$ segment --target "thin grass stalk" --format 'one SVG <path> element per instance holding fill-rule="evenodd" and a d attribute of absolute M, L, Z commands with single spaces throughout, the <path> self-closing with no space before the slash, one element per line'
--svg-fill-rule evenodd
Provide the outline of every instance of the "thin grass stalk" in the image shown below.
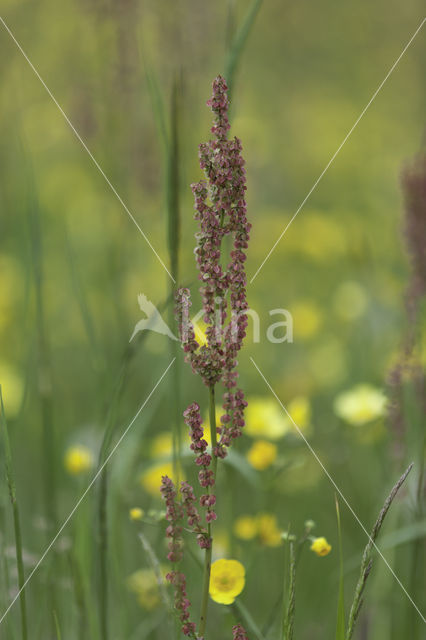
<path fill-rule="evenodd" d="M 181 84 L 178 74 L 176 73 L 173 82 L 170 106 L 170 134 L 167 152 L 167 180 L 166 185 L 168 232 L 168 245 L 170 261 L 170 272 L 174 280 L 168 279 L 170 288 L 169 292 L 172 299 L 174 295 L 175 283 L 179 282 L 180 215 L 180 207 L 179 186 L 180 182 L 179 165 L 179 108 Z M 175 481 L 179 485 L 179 479 L 181 463 L 181 454 L 182 448 L 180 398 L 181 394 L 180 385 L 180 375 L 178 353 L 180 349 L 178 342 L 170 339 L 170 357 L 176 361 L 177 365 L 171 377 L 171 390 L 173 425 L 173 465 Z M 169 326 L 173 327 L 175 323 L 173 305 L 169 309 Z"/>
<path fill-rule="evenodd" d="M 287 601 L 287 605 L 284 618 L 283 627 L 283 632 L 282 636 L 283 640 L 293 640 L 294 634 L 295 603 L 295 593 L 296 571 L 297 560 L 296 555 L 295 545 L 293 541 L 289 541 L 289 581 Z"/>
<path fill-rule="evenodd" d="M 44 496 L 49 538 L 52 529 L 56 529 L 57 521 L 56 472 L 56 443 L 53 416 L 52 380 L 50 350 L 46 328 L 44 297 L 44 289 L 43 284 L 44 280 L 42 254 L 42 240 L 40 226 L 40 216 L 38 203 L 33 192 L 30 196 L 31 201 L 29 218 L 31 233 L 31 242 L 33 258 L 33 273 L 35 289 L 37 334 L 38 344 L 38 390 L 40 395 L 43 431 L 43 458 Z"/>
<path fill-rule="evenodd" d="M 232 93 L 235 76 L 239 64 L 246 44 L 256 17 L 260 9 L 263 0 L 253 0 L 243 20 L 241 25 L 233 37 L 230 45 L 225 66 L 225 77 L 228 88 L 228 97 L 231 104 L 232 102 Z"/>
<path fill-rule="evenodd" d="M 337 612 L 336 631 L 336 640 L 345 640 L 345 614 L 344 591 L 344 575 L 343 552 L 341 525 L 339 502 L 335 494 L 335 501 L 338 532 L 339 554 L 339 591 Z"/>
<path fill-rule="evenodd" d="M 15 540 L 15 547 L 18 575 L 18 585 L 20 593 L 19 599 L 20 603 L 22 640 L 27 640 L 28 636 L 27 626 L 26 597 L 24 586 L 25 582 L 25 578 L 22 549 L 22 538 L 18 504 L 16 494 L 16 489 L 9 436 L 4 409 L 1 385 L 0 386 L 0 405 L 1 427 L 5 461 L 6 476 L 13 515 Z"/>
<path fill-rule="evenodd" d="M 202 595 L 199 629 L 199 636 L 204 636 L 206 627 L 209 591 L 213 542 L 211 522 L 207 526 L 208 533 L 211 543 L 209 547 L 205 551 Z M 212 452 L 213 452 L 217 444 L 216 412 L 215 399 L 215 388 L 213 384 L 209 389 L 209 414 L 211 441 Z M 216 482 L 217 468 L 217 457 L 212 454 L 212 470 Z"/>
<path fill-rule="evenodd" d="M 414 596 L 420 592 L 423 587 L 424 582 L 423 577 L 424 572 L 425 548 L 424 539 L 418 537 L 411 543 L 410 574 L 409 582 L 410 592 Z M 421 522 L 423 514 L 423 503 L 425 487 L 424 484 L 424 476 L 426 445 L 426 433 L 425 433 L 420 447 L 419 456 L 419 472 L 417 482 L 416 491 L 415 522 Z M 418 630 L 419 620 L 417 613 L 410 603 L 407 604 L 407 630 L 413 638 L 416 637 L 416 630 Z"/>
<path fill-rule="evenodd" d="M 147 538 L 142 532 L 139 532 L 139 538 L 141 542 L 142 546 L 148 557 L 150 563 L 155 575 L 159 589 L 159 590 L 164 606 L 169 613 L 172 611 L 172 604 L 164 582 L 161 567 L 159 560 Z"/>
<path fill-rule="evenodd" d="M 265 640 L 265 638 L 261 631 L 256 624 L 249 611 L 242 603 L 242 602 L 237 599 L 232 605 L 236 620 L 242 622 L 253 640 Z"/>
<path fill-rule="evenodd" d="M 371 556 L 373 547 L 377 538 L 386 515 L 397 493 L 413 467 L 412 462 L 392 489 L 383 506 L 375 523 L 362 557 L 360 575 L 356 586 L 353 600 L 350 612 L 346 634 L 346 640 L 351 640 L 363 601 L 363 595 L 368 577 L 370 573 L 373 562 Z"/>

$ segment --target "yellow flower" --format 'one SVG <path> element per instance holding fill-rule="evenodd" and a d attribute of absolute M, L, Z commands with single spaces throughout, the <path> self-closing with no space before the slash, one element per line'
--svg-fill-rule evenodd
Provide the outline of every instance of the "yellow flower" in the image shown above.
<path fill-rule="evenodd" d="M 262 544 L 272 547 L 278 547 L 282 542 L 282 536 L 281 538 L 282 531 L 278 527 L 276 516 L 273 514 L 263 513 L 258 515 L 257 520 L 258 536 Z"/>
<path fill-rule="evenodd" d="M 86 473 L 93 467 L 94 461 L 93 455 L 90 449 L 82 445 L 76 445 L 67 449 L 64 459 L 64 465 L 69 474 L 74 475 L 78 475 Z"/>
<path fill-rule="evenodd" d="M 365 384 L 361 384 L 348 391 L 342 393 L 337 396 L 334 403 L 334 410 L 337 416 L 352 425 L 357 426 L 365 424 L 374 420 L 384 415 L 386 410 L 386 397 L 380 390 Z"/>
<path fill-rule="evenodd" d="M 309 399 L 303 396 L 297 396 L 290 401 L 287 407 L 289 413 L 294 421 L 302 432 L 307 431 L 310 425 L 311 415 L 311 408 L 310 404 Z M 293 429 L 294 427 L 293 423 L 292 425 Z"/>
<path fill-rule="evenodd" d="M 318 537 L 313 539 L 310 549 L 313 551 L 319 556 L 324 556 L 329 554 L 332 548 L 331 546 L 324 537 Z"/>
<path fill-rule="evenodd" d="M 242 516 L 237 518 L 234 524 L 234 532 L 237 537 L 243 540 L 250 540 L 256 537 L 258 530 L 258 525 L 256 519 L 251 516 Z"/>
<path fill-rule="evenodd" d="M 129 516 L 131 521 L 141 521 L 144 515 L 144 511 L 140 508 L 136 507 L 129 509 Z"/>
<path fill-rule="evenodd" d="M 153 496 L 160 497 L 160 493 L 161 479 L 164 474 L 174 480 L 173 473 L 173 466 L 171 462 L 167 463 L 157 464 L 150 467 L 140 475 L 140 483 L 145 490 Z"/>
<path fill-rule="evenodd" d="M 256 440 L 247 453 L 247 458 L 250 464 L 257 470 L 264 470 L 273 464 L 277 457 L 277 446 L 274 444 L 264 440 Z"/>
<path fill-rule="evenodd" d="M 245 571 L 244 567 L 239 561 L 235 560 L 219 559 L 212 564 L 211 569 L 209 592 L 212 599 L 216 602 L 227 605 L 232 604 L 237 596 L 241 593 L 245 585 Z"/>
<path fill-rule="evenodd" d="M 327 388 L 333 387 L 347 375 L 348 367 L 346 361 L 345 353 L 340 342 L 334 337 L 325 337 L 322 341 L 315 345 L 309 357 L 309 368 L 315 382 L 318 387 Z"/>
<path fill-rule="evenodd" d="M 0 381 L 4 406 L 6 415 L 6 418 L 16 415 L 20 407 L 23 396 L 24 387 L 23 382 L 16 369 L 6 362 L 2 361 L 0 364 Z"/>
<path fill-rule="evenodd" d="M 152 569 L 140 569 L 127 578 L 127 585 L 130 590 L 136 594 L 139 604 L 146 610 L 150 611 L 156 608 L 160 603 L 160 594 L 159 587 L 156 575 Z"/>
<path fill-rule="evenodd" d="M 167 457 L 172 455 L 173 447 L 173 441 L 172 434 L 168 432 L 164 432 L 155 437 L 151 444 L 151 448 L 150 449 L 152 458 L 158 458 Z"/>
<path fill-rule="evenodd" d="M 368 299 L 364 288 L 356 282 L 348 281 L 342 283 L 335 292 L 334 301 L 334 307 L 337 314 L 344 320 L 348 321 L 357 319 L 364 314 L 368 304 Z"/>
<path fill-rule="evenodd" d="M 246 425 L 243 431 L 251 437 L 258 438 L 267 438 L 273 440 L 279 439 L 291 430 L 289 419 L 279 405 L 273 398 L 253 397 L 248 399 L 248 404 L 245 415 Z"/>
<path fill-rule="evenodd" d="M 309 339 L 315 336 L 318 332 L 321 326 L 323 319 L 322 313 L 315 303 L 307 300 L 306 301 L 300 300 L 291 305 L 291 310 L 293 321 L 295 337 L 302 339 Z"/>
<path fill-rule="evenodd" d="M 194 328 L 195 338 L 201 347 L 207 345 L 208 341 L 207 336 L 205 332 L 207 328 L 206 324 L 203 320 L 199 320 L 194 324 Z"/>

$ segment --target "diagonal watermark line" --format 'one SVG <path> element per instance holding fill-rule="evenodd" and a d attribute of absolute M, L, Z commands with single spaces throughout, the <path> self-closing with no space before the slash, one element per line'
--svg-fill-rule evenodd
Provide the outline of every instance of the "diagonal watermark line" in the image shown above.
<path fill-rule="evenodd" d="M 39 568 L 42 563 L 81 504 L 93 486 L 107 464 L 116 451 L 138 417 L 166 375 L 177 358 L 173 358 L 133 418 L 103 463 L 100 467 L 91 481 L 63 523 L 60 528 L 43 553 L 20 589 L 0 618 L 0 624 L 2 623 L 32 578 Z"/>
<path fill-rule="evenodd" d="M 262 268 L 269 258 L 307 201 L 320 182 L 358 124 L 375 99 L 390 76 L 406 52 L 425 23 L 426 18 L 424 18 L 400 54 L 391 67 L 383 80 L 378 87 L 365 107 L 348 132 L 338 148 L 331 158 L 318 178 L 282 232 L 276 241 L 251 279 L 250 284 L 254 281 Z"/>
<path fill-rule="evenodd" d="M 330 474 L 315 451 L 286 408 L 252 357 L 250 357 L 252 363 L 271 392 L 302 438 L 310 451 L 319 464 L 331 483 L 358 523 L 367 536 L 371 541 L 374 547 L 386 565 L 401 588 L 421 618 L 424 623 L 426 623 L 426 619 L 386 559 L 376 544 L 371 538 L 369 533 Z"/>
<path fill-rule="evenodd" d="M 158 260 L 173 282 L 175 282 L 174 278 L 159 255 L 133 215 L 97 161 L 73 124 L 43 79 L 2 17 L 0 15 L 0 21 L 14 42 L 32 70 L 39 80 L 54 103 L 75 135 L 114 194 L 153 252 Z"/>

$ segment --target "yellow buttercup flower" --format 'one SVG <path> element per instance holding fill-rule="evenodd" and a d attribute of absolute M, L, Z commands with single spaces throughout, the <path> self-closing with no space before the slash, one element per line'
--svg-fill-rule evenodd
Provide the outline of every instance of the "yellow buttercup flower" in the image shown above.
<path fill-rule="evenodd" d="M 249 516 L 242 516 L 237 518 L 235 522 L 233 527 L 235 535 L 239 538 L 243 540 L 250 540 L 256 537 L 258 532 L 258 526 L 256 518 Z"/>
<path fill-rule="evenodd" d="M 278 547 L 282 542 L 282 536 L 281 538 L 282 531 L 278 527 L 276 516 L 273 514 L 263 513 L 258 515 L 257 519 L 258 537 L 262 544 L 272 547 Z"/>
<path fill-rule="evenodd" d="M 156 575 L 152 569 L 141 569 L 132 574 L 127 580 L 127 586 L 132 592 L 136 594 L 138 602 L 145 610 L 150 611 L 156 608 L 161 603 L 159 586 Z"/>
<path fill-rule="evenodd" d="M 292 418 L 294 422 L 302 432 L 306 432 L 309 428 L 311 419 L 311 406 L 308 398 L 304 396 L 297 396 L 290 401 L 287 406 L 288 411 Z M 290 425 L 294 428 L 294 424 Z"/>
<path fill-rule="evenodd" d="M 332 548 L 331 546 L 324 537 L 318 537 L 314 538 L 310 548 L 313 551 L 319 556 L 324 556 L 329 554 Z"/>
<path fill-rule="evenodd" d="M 282 541 L 282 532 L 279 528 L 275 514 L 261 513 L 254 517 L 247 515 L 241 516 L 234 522 L 234 532 L 237 537 L 243 540 L 250 540 L 256 538 L 265 546 L 275 547 L 280 545 Z"/>
<path fill-rule="evenodd" d="M 150 450 L 152 458 L 159 458 L 171 456 L 173 451 L 173 440 L 171 432 L 164 432 L 155 437 L 151 444 Z"/>
<path fill-rule="evenodd" d="M 273 464 L 277 457 L 277 446 L 274 444 L 264 440 L 256 440 L 247 453 L 247 458 L 250 464 L 257 470 L 264 470 Z"/>
<path fill-rule="evenodd" d="M 175 481 L 173 470 L 173 466 L 171 462 L 166 463 L 156 464 L 150 467 L 140 475 L 139 479 L 142 486 L 147 492 L 156 497 L 160 497 L 160 489 L 162 476 L 166 475 Z"/>
<path fill-rule="evenodd" d="M 381 391 L 369 385 L 361 384 L 348 391 L 342 393 L 337 396 L 334 403 L 334 410 L 337 416 L 352 425 L 357 426 L 365 424 L 385 415 L 387 399 Z"/>
<path fill-rule="evenodd" d="M 64 464 L 67 471 L 72 475 L 80 475 L 88 472 L 93 467 L 94 461 L 93 455 L 90 449 L 82 445 L 76 445 L 67 449 L 64 459 Z"/>
<path fill-rule="evenodd" d="M 144 515 L 144 511 L 140 508 L 136 507 L 129 509 L 129 516 L 131 521 L 141 521 Z"/>
<path fill-rule="evenodd" d="M 253 438 L 267 438 L 271 440 L 275 440 L 279 439 L 285 435 L 291 430 L 290 421 L 279 405 L 273 398 L 253 397 L 248 398 L 248 405 L 246 409 L 245 416 L 246 425 L 243 432 Z"/>
<path fill-rule="evenodd" d="M 245 585 L 245 568 L 239 561 L 231 559 L 220 559 L 212 563 L 209 590 L 210 596 L 217 603 L 228 605 L 233 603 L 235 599 L 242 591 Z"/>

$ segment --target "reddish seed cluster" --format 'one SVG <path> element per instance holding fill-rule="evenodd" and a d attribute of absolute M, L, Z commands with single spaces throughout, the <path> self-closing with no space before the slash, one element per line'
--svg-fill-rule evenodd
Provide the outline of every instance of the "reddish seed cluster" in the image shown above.
<path fill-rule="evenodd" d="M 415 300 L 411 301 L 414 307 L 417 299 L 426 294 L 426 244 L 425 240 L 426 234 L 426 153 L 420 153 L 404 170 L 402 179 L 405 203 L 405 221 L 404 230 L 412 264 L 412 279 L 411 290 L 407 293 Z"/>
<path fill-rule="evenodd" d="M 242 625 L 238 624 L 238 625 L 233 626 L 232 630 L 233 634 L 233 640 L 249 640 L 246 632 Z"/>
<path fill-rule="evenodd" d="M 166 535 L 169 540 L 168 544 L 169 552 L 167 556 L 170 562 L 177 563 L 182 559 L 182 526 L 179 524 L 183 516 L 182 507 L 177 501 L 176 489 L 172 480 L 167 476 L 162 476 L 162 482 L 160 491 L 166 504 L 166 518 L 169 524 L 166 530 Z"/>
<path fill-rule="evenodd" d="M 178 521 L 185 517 L 201 548 L 211 548 L 210 523 L 217 518 L 215 512 L 216 496 L 211 492 L 215 482 L 211 455 L 223 458 L 234 439 L 239 436 L 244 425 L 244 410 L 247 405 L 242 391 L 237 388 L 237 356 L 246 333 L 247 323 L 246 276 L 244 267 L 251 225 L 247 221 L 245 196 L 246 182 L 241 142 L 238 138 L 228 139 L 229 128 L 227 87 L 224 78 L 218 75 L 213 84 L 213 96 L 208 102 L 215 116 L 212 128 L 214 139 L 199 146 L 200 167 L 205 173 L 206 179 L 192 185 L 195 204 L 195 218 L 199 224 L 195 253 L 203 307 L 203 318 L 206 325 L 207 344 L 202 345 L 196 340 L 194 328 L 190 318 L 191 299 L 189 289 L 179 288 L 175 295 L 175 309 L 180 337 L 187 362 L 191 363 L 193 372 L 200 375 L 206 386 L 211 387 L 222 381 L 225 389 L 221 425 L 217 430 L 220 439 L 212 453 L 208 452 L 198 403 L 191 404 L 183 414 L 190 431 L 191 445 L 199 471 L 198 480 L 205 491 L 198 501 L 204 509 L 207 527 L 203 527 L 193 488 L 186 481 L 180 484 L 181 504 L 176 503 L 176 491 L 171 480 L 164 476 L 161 492 L 166 502 L 167 511 L 169 547 L 169 559 L 176 563 L 182 558 L 182 528 Z M 182 632 L 195 638 L 195 625 L 189 622 L 189 602 L 186 596 L 185 576 L 181 573 L 172 572 L 167 576 L 175 588 L 175 606 L 183 623 Z M 225 236 L 232 238 L 232 249 L 227 263 L 222 258 L 222 243 Z M 248 640 L 244 628 L 238 625 L 233 628 L 233 640 Z"/>
<path fill-rule="evenodd" d="M 202 487 L 207 489 L 207 493 L 201 496 L 200 501 L 200 505 L 206 508 L 206 520 L 208 524 L 217 518 L 216 514 L 213 508 L 216 502 L 216 497 L 208 491 L 214 486 L 215 482 L 213 471 L 209 468 L 212 459 L 211 455 L 206 452 L 208 444 L 204 437 L 204 431 L 201 418 L 199 405 L 194 402 L 185 410 L 184 415 L 185 422 L 190 430 L 191 443 L 190 447 L 197 456 L 195 460 L 196 464 L 201 468 L 198 475 L 199 482 Z M 204 547 L 206 541 L 198 539 L 199 543 L 202 542 Z M 208 540 L 208 546 L 210 546 L 210 540 Z"/>
<path fill-rule="evenodd" d="M 191 304 L 189 289 L 179 289 L 176 294 L 176 312 L 183 348 L 194 372 L 200 374 L 206 385 L 211 386 L 221 380 L 225 387 L 223 407 L 224 411 L 221 421 L 220 440 L 213 454 L 223 458 L 233 439 L 239 436 L 244 425 L 244 409 L 246 405 L 242 391 L 236 389 L 237 371 L 237 356 L 246 333 L 247 325 L 246 276 L 244 268 L 251 224 L 247 222 L 245 195 L 246 188 L 244 161 L 241 155 L 242 146 L 238 137 L 230 140 L 226 137 L 230 127 L 227 114 L 228 108 L 227 87 L 224 79 L 218 75 L 213 84 L 213 96 L 208 102 L 215 116 L 212 132 L 215 138 L 199 146 L 200 167 L 204 170 L 207 179 L 191 185 L 195 201 L 195 218 L 199 223 L 200 230 L 197 234 L 196 260 L 202 285 L 200 289 L 203 304 L 204 320 L 208 326 L 206 331 L 207 345 L 200 346 L 196 339 L 189 313 Z M 227 234 L 233 238 L 233 247 L 226 270 L 221 267 L 221 247 L 223 239 Z M 230 319 L 226 322 L 230 310 Z"/>
<path fill-rule="evenodd" d="M 189 621 L 190 616 L 189 611 L 191 604 L 187 597 L 186 588 L 186 579 L 183 573 L 174 571 L 167 574 L 166 579 L 175 587 L 175 603 L 174 601 L 175 608 L 179 615 L 179 618 L 182 623 L 182 633 L 187 636 L 195 637 L 196 626 L 195 623 Z"/>

